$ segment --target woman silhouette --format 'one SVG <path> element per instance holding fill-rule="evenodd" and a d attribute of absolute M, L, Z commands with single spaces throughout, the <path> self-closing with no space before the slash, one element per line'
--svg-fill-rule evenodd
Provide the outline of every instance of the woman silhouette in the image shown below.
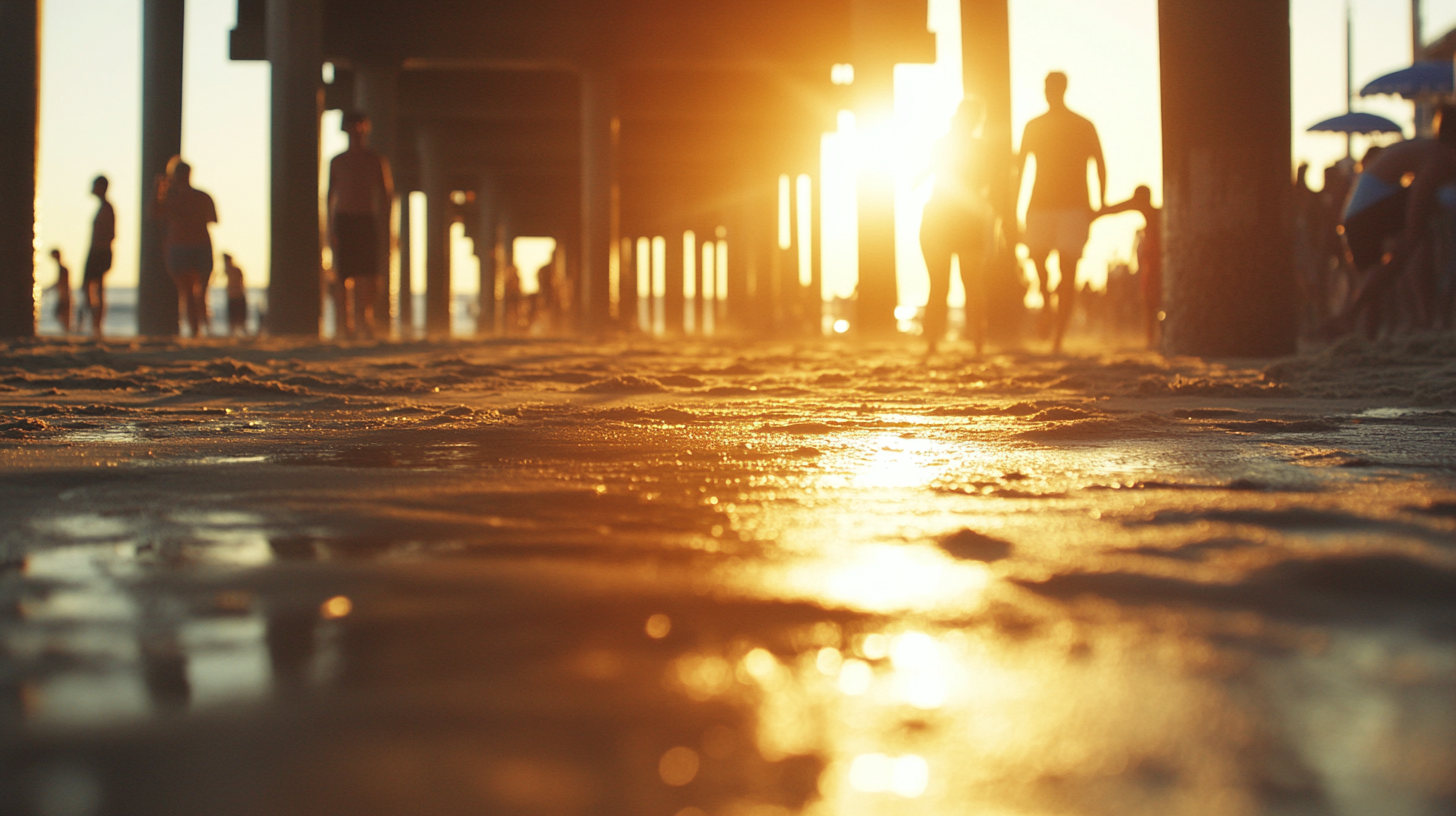
<path fill-rule="evenodd" d="M 984 105 L 976 98 L 967 98 L 959 107 L 952 121 L 950 132 L 937 144 L 933 164 L 934 182 L 933 193 L 923 212 L 920 240 L 929 275 L 930 291 L 923 322 L 929 352 L 933 352 L 946 333 L 952 255 L 959 257 L 961 278 L 965 289 L 965 336 L 972 340 L 979 355 L 982 349 L 986 332 L 987 297 L 984 272 L 991 243 L 994 218 L 989 199 L 989 181 L 983 140 L 978 133 L 984 118 Z"/>

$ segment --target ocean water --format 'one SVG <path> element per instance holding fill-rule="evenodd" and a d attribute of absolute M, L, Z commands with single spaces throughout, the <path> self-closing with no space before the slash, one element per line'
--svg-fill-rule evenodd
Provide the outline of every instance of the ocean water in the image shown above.
<path fill-rule="evenodd" d="M 107 310 L 102 331 L 106 337 L 137 337 L 137 312 L 138 290 L 134 287 L 107 287 L 106 292 Z M 453 318 L 453 332 L 458 336 L 472 336 L 475 332 L 475 293 L 456 294 Z M 38 335 L 55 337 L 66 335 L 56 315 L 56 294 L 46 290 L 41 297 Z M 211 335 L 224 337 L 227 333 L 227 303 L 225 290 L 219 287 L 208 290 Z M 248 305 L 247 334 L 259 335 L 267 309 L 267 287 L 258 287 L 247 290 Z M 84 299 L 79 289 L 72 295 L 72 335 L 89 336 L 89 319 L 84 320 L 79 317 Z M 425 297 L 422 293 L 414 296 L 415 334 L 422 334 L 424 330 Z M 323 330 L 324 336 L 332 336 L 334 323 L 332 304 L 324 302 Z"/>

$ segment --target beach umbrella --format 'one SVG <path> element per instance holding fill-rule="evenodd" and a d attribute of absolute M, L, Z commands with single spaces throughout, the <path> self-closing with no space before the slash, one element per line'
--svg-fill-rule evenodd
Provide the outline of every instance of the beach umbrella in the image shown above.
<path fill-rule="evenodd" d="M 1308 128 L 1306 132 L 1327 132 L 1351 134 L 1392 133 L 1403 133 L 1403 128 L 1392 120 L 1373 114 L 1361 112 L 1350 112 L 1320 122 Z"/>
<path fill-rule="evenodd" d="M 1387 95 L 1397 95 L 1410 99 L 1451 93 L 1456 90 L 1456 68 L 1452 61 L 1420 61 L 1407 68 L 1390 73 L 1373 80 L 1361 89 L 1360 96 Z"/>

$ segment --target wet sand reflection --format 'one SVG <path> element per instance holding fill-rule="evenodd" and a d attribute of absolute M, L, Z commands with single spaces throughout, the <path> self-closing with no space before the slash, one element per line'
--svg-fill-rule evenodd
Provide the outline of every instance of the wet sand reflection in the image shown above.
<path fill-rule="evenodd" d="M 92 439 L 130 478 L 103 479 L 79 465 L 23 475 L 55 489 L 21 520 L 27 555 L 0 573 L 0 734 L 0 813 L 661 814 L 665 816 L 771 816 L 849 814 L 1188 814 L 1437 812 L 1456 795 L 1456 663 L 1450 467 L 1440 464 L 1441 416 L 1307 416 L 1305 407 L 1242 414 L 1202 402 L 1145 412 L 1082 401 L 1037 405 L 1003 401 L 989 408 L 801 407 L 779 401 L 717 412 L 664 407 L 538 406 L 512 415 L 419 409 L 420 426 L 396 427 L 390 408 L 361 409 L 352 426 L 262 454 L 245 436 L 217 443 L 208 454 L 150 431 Z"/>

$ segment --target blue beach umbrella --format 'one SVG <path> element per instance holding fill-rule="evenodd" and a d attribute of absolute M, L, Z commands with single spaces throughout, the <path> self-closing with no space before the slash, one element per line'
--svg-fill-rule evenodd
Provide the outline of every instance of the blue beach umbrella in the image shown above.
<path fill-rule="evenodd" d="M 1392 120 L 1373 114 L 1361 112 L 1350 112 L 1320 122 L 1308 128 L 1306 132 L 1327 132 L 1351 134 L 1392 133 L 1403 133 L 1403 128 Z"/>
<path fill-rule="evenodd" d="M 1373 80 L 1361 89 L 1360 96 L 1387 95 L 1397 95 L 1410 99 L 1453 93 L 1456 89 L 1456 63 L 1444 61 L 1421 61 L 1407 68 L 1390 73 Z"/>

